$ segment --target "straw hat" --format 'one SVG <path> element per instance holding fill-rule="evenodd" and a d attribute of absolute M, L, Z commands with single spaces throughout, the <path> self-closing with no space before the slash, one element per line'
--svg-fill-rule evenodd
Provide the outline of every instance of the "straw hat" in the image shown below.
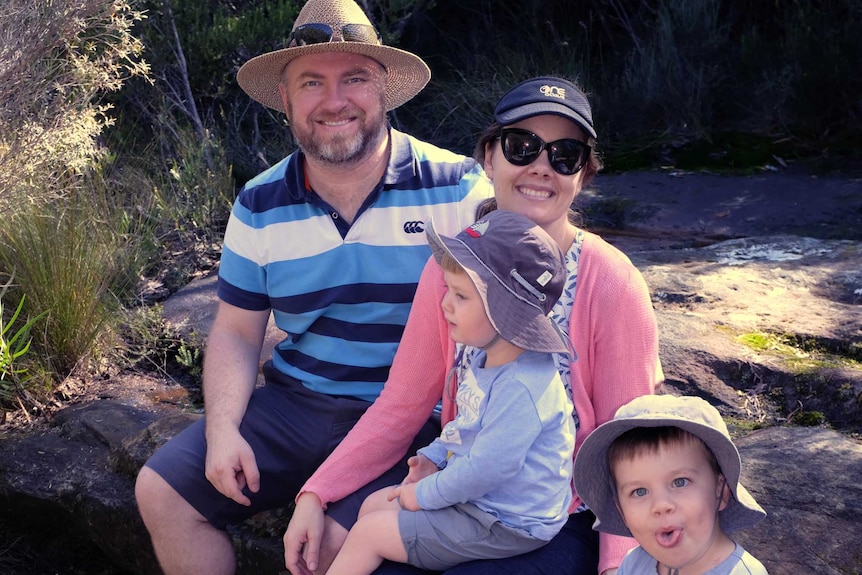
<path fill-rule="evenodd" d="M 335 41 L 291 47 L 259 55 L 245 63 L 237 73 L 238 83 L 250 97 L 268 107 L 280 111 L 285 111 L 278 89 L 278 85 L 285 66 L 292 60 L 303 55 L 327 52 L 343 52 L 364 55 L 377 61 L 386 68 L 385 108 L 388 112 L 408 101 L 421 91 L 430 79 L 430 70 L 424 61 L 416 55 L 393 47 L 385 46 L 378 40 L 374 43 L 342 41 L 336 32 Z M 358 24 L 372 26 L 367 16 L 353 0 L 309 0 L 301 10 L 291 31 L 302 25 L 316 23 L 329 25 L 338 32 L 344 24 Z"/>

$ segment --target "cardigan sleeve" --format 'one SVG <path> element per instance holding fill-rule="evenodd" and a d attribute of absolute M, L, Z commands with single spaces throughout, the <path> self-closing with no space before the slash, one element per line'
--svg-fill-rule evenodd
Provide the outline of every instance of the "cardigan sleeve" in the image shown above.
<path fill-rule="evenodd" d="M 655 393 L 663 378 L 658 352 L 658 329 L 648 287 L 641 274 L 624 254 L 594 234 L 587 234 L 581 255 L 574 306 L 570 320 L 570 337 L 580 359 L 572 365 L 573 400 L 579 420 L 575 452 L 596 427 L 612 419 L 618 408 L 638 396 Z M 600 533 L 599 572 L 618 566 L 627 551 L 637 544 L 635 539 Z M 579 497 L 575 497 L 573 509 L 582 503 Z"/>
<path fill-rule="evenodd" d="M 428 419 L 443 393 L 444 379 L 452 354 L 447 325 L 440 306 L 445 289 L 440 268 L 432 258 L 427 262 L 422 274 L 404 332 L 386 382 L 380 395 L 336 448 L 305 484 L 299 493 L 314 492 L 325 506 L 352 493 L 394 466 L 405 454 L 417 432 Z"/>

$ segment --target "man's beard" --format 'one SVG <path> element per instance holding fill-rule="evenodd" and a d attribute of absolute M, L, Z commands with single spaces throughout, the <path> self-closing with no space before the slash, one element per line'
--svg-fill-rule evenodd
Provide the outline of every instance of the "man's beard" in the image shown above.
<path fill-rule="evenodd" d="M 299 147 L 305 155 L 317 161 L 333 165 L 355 164 L 366 159 L 372 151 L 376 149 L 386 133 L 386 123 L 384 115 L 376 116 L 372 118 L 364 114 L 357 115 L 360 124 L 358 131 L 350 135 L 338 134 L 324 141 L 313 133 L 313 129 L 298 129 L 292 120 L 292 111 L 289 107 L 287 111 L 293 135 Z"/>

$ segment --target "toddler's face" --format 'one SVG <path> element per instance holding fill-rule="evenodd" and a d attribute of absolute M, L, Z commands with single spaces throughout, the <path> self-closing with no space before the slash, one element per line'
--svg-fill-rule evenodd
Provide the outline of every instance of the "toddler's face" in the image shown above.
<path fill-rule="evenodd" d="M 496 332 L 487 315 L 479 292 L 466 272 L 456 272 L 444 271 L 444 280 L 448 288 L 443 298 L 442 309 L 450 328 L 450 337 L 456 342 L 476 347 L 482 347 L 494 338 Z"/>
<path fill-rule="evenodd" d="M 661 445 L 656 453 L 643 452 L 632 459 L 621 459 L 614 467 L 613 471 L 617 487 L 618 504 L 623 520 L 638 542 L 648 553 L 666 567 L 681 568 L 681 573 L 695 574 L 704 572 L 729 555 L 735 544 L 719 530 L 718 511 L 726 506 L 729 491 L 725 489 L 723 477 L 717 475 L 710 464 L 705 446 L 697 441 L 684 441 Z"/>

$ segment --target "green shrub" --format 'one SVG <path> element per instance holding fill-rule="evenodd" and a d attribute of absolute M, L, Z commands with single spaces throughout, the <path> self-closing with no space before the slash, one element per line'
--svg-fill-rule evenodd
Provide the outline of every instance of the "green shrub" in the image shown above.
<path fill-rule="evenodd" d="M 30 332 L 34 325 L 46 315 L 47 311 L 26 320 L 18 321 L 24 305 L 24 295 L 20 300 L 12 315 L 8 318 L 1 299 L 11 284 L 11 278 L 0 290 L 0 409 L 13 405 L 16 400 L 19 405 L 23 404 L 20 396 L 28 394 L 27 384 L 31 377 L 24 356 L 29 352 L 31 343 Z"/>
<path fill-rule="evenodd" d="M 19 286 L 28 296 L 26 310 L 47 311 L 46 328 L 41 339 L 34 341 L 34 347 L 60 381 L 93 352 L 93 345 L 102 334 L 114 302 L 110 291 L 119 275 L 117 254 L 121 252 L 123 238 L 114 232 L 111 214 L 106 205 L 96 202 L 82 190 L 70 195 L 64 203 L 28 207 L 20 206 L 12 216 L 4 220 L 0 229 L 0 263 L 14 274 Z"/>
<path fill-rule="evenodd" d="M 789 420 L 796 425 L 808 427 L 815 427 L 823 425 L 826 421 L 826 417 L 822 412 L 816 411 L 800 411 L 794 414 L 794 416 Z"/>

